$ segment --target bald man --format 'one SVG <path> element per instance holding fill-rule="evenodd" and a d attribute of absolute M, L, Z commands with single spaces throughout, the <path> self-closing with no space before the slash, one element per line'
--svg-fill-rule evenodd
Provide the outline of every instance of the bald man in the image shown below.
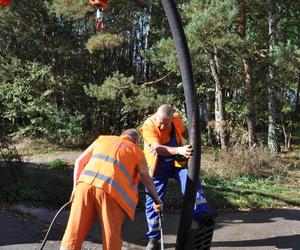
<path fill-rule="evenodd" d="M 188 132 L 182 121 L 180 116 L 170 105 L 164 104 L 158 108 L 157 112 L 148 118 L 141 127 L 141 131 L 144 141 L 144 151 L 148 165 L 149 173 L 153 180 L 158 194 L 163 202 L 164 201 L 169 178 L 172 178 L 181 184 L 181 188 L 182 194 L 184 194 L 186 185 L 187 175 L 187 165 L 176 164 L 176 159 L 180 157 L 187 159 L 192 156 L 193 151 L 191 145 L 183 145 L 183 138 L 188 139 Z M 160 230 L 159 225 L 159 218 L 152 206 L 153 200 L 148 196 L 146 196 L 146 213 L 148 228 L 147 236 L 149 240 L 146 250 L 159 249 Z M 208 213 L 208 205 L 201 186 L 201 182 L 199 181 L 194 212 L 194 219 L 199 218 L 204 213 Z"/>
<path fill-rule="evenodd" d="M 147 165 L 143 151 L 139 147 L 139 132 L 133 129 L 127 129 L 119 136 L 100 136 L 93 142 L 75 162 L 74 174 L 73 200 L 68 223 L 65 233 L 63 237 L 60 250 L 80 250 L 88 231 L 97 216 L 101 226 L 103 250 L 121 250 L 122 244 L 121 229 L 126 214 L 133 220 L 138 199 L 138 179 L 139 177 L 147 189 L 153 196 L 155 200 L 153 206 L 156 211 L 162 210 L 162 204 L 152 180 L 148 173 Z"/>

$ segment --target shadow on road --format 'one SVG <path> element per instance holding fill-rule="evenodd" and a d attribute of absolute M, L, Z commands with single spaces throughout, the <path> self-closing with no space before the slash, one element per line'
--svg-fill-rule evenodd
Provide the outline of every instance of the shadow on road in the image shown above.
<path fill-rule="evenodd" d="M 255 211 L 231 213 L 221 213 L 217 219 L 217 224 L 211 249 L 243 249 L 247 247 L 255 247 L 259 249 L 267 249 L 267 247 L 276 247 L 279 249 L 291 249 L 295 250 L 299 249 L 300 243 L 300 209 L 278 210 Z M 41 243 L 48 228 L 49 223 L 26 214 L 21 214 L 20 212 L 5 210 L 0 210 L 0 246 L 16 245 L 32 243 Z M 144 213 L 138 211 L 134 222 L 126 220 L 123 227 L 123 238 L 130 246 L 138 246 L 128 249 L 143 249 L 147 242 L 145 236 L 147 227 Z M 165 245 L 165 249 L 175 249 L 177 230 L 179 219 L 179 213 L 165 213 L 163 225 L 163 229 Z M 68 213 L 63 213 L 63 218 L 59 218 L 49 236 L 49 241 L 56 241 L 57 243 L 61 240 L 66 224 Z M 101 243 L 100 238 L 100 228 L 96 222 L 86 240 L 92 243 Z"/>
<path fill-rule="evenodd" d="M 277 209 L 257 210 L 253 210 L 242 212 L 229 212 L 221 214 L 220 215 L 217 219 L 219 223 L 216 228 L 218 228 L 222 227 L 223 223 L 228 222 L 232 224 L 251 223 L 271 223 L 277 220 L 275 219 L 277 218 L 281 218 L 285 220 L 296 220 L 300 221 L 300 209 L 294 208 L 296 209 Z"/>
<path fill-rule="evenodd" d="M 242 247 L 276 247 L 276 249 L 286 249 L 299 250 L 300 246 L 300 234 L 294 234 L 296 235 L 292 235 L 273 237 L 263 239 L 251 240 L 227 241 L 222 241 L 214 242 L 212 243 L 212 247 L 239 247 L 239 249 L 242 249 Z"/>

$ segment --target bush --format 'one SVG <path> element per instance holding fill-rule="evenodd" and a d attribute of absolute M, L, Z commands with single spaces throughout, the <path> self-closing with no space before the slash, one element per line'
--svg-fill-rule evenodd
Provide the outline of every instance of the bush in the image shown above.
<path fill-rule="evenodd" d="M 60 159 L 56 159 L 49 162 L 49 169 L 56 169 L 54 170 L 61 169 L 67 169 L 68 165 L 67 164 L 64 160 Z"/>
<path fill-rule="evenodd" d="M 272 178 L 279 174 L 284 175 L 288 171 L 289 165 L 283 161 L 280 156 L 272 153 L 265 147 L 259 146 L 251 148 L 245 145 L 236 144 L 228 149 L 215 154 L 213 160 L 209 161 L 207 165 L 203 167 L 204 174 L 207 176 L 220 176 L 232 179 L 238 176 L 259 177 L 268 177 Z"/>
<path fill-rule="evenodd" d="M 101 33 L 103 34 L 91 36 L 86 45 L 87 50 L 92 54 L 93 53 L 97 50 L 112 49 L 116 47 L 118 47 L 123 43 L 124 39 L 122 36 L 116 34 L 106 33 Z"/>
<path fill-rule="evenodd" d="M 18 152 L 18 150 L 13 146 L 8 145 L 10 144 L 5 143 L 1 143 L 0 146 L 0 168 L 1 172 L 0 179 L 0 186 L 6 186 L 12 183 L 20 183 L 22 180 L 23 173 L 22 164 L 22 159 Z"/>
<path fill-rule="evenodd" d="M 16 147 L 7 145 L 8 144 L 2 144 L 0 147 L 0 160 L 6 162 L 4 163 L 9 164 L 13 162 L 21 162 L 21 156 L 20 156 Z"/>

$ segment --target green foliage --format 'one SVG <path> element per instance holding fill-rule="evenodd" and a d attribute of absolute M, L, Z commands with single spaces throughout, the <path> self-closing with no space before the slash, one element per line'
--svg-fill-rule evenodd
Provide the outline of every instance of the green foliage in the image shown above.
<path fill-rule="evenodd" d="M 152 62 L 158 65 L 163 65 L 163 66 L 166 70 L 171 71 L 171 70 L 175 72 L 179 70 L 178 66 L 177 57 L 175 51 L 175 46 L 173 40 L 169 38 L 167 39 L 163 38 L 154 45 L 146 54 Z"/>
<path fill-rule="evenodd" d="M 233 123 L 243 124 L 244 121 L 247 113 L 247 108 L 245 104 L 245 102 L 241 102 L 240 100 L 233 100 L 227 102 L 225 108 L 227 115 L 232 119 L 228 119 Z"/>
<path fill-rule="evenodd" d="M 60 159 L 57 159 L 53 160 L 48 163 L 49 165 L 49 169 L 59 170 L 60 169 L 66 169 L 68 166 L 66 162 L 64 160 Z"/>
<path fill-rule="evenodd" d="M 186 28 L 187 36 L 191 43 L 191 50 L 196 49 L 204 49 L 208 50 L 214 46 L 215 46 L 219 49 L 225 50 L 225 46 L 234 47 L 238 46 L 239 39 L 238 35 L 234 32 L 234 26 L 238 11 L 237 10 L 236 2 L 231 0 L 213 1 L 203 1 L 193 0 L 188 4 L 184 5 L 183 10 L 183 15 L 188 19 L 188 23 Z"/>
<path fill-rule="evenodd" d="M 142 119 L 147 115 L 153 112 L 157 107 L 163 103 L 168 102 L 172 103 L 173 98 L 172 95 L 159 95 L 156 89 L 152 87 L 148 87 L 144 85 L 138 85 L 133 82 L 134 81 L 133 77 L 126 77 L 123 73 L 115 72 L 114 74 L 106 79 L 102 85 L 90 85 L 85 87 L 86 94 L 92 97 L 96 98 L 100 101 L 108 100 L 117 102 L 119 104 L 117 108 L 117 113 L 122 116 L 117 120 L 121 123 L 121 127 L 124 128 L 127 126 L 137 126 Z"/>
<path fill-rule="evenodd" d="M 52 7 L 53 11 L 55 12 L 57 16 L 63 16 L 74 19 L 79 19 L 84 17 L 85 15 L 91 8 L 88 1 L 86 0 L 77 0 L 76 2 L 69 0 L 53 0 Z"/>
<path fill-rule="evenodd" d="M 5 145 L 1 145 L 0 150 L 0 161 L 4 161 L 8 165 L 13 162 L 21 162 L 22 157 L 20 155 L 15 147 L 10 146 L 3 144 Z"/>
<path fill-rule="evenodd" d="M 92 36 L 91 36 L 86 45 L 87 50 L 91 53 L 93 53 L 97 50 L 111 49 L 114 48 L 118 47 L 122 44 L 124 40 L 120 35 L 108 33 L 104 33 Z"/>
<path fill-rule="evenodd" d="M 72 140 L 76 134 L 81 131 L 80 123 L 82 120 L 82 116 L 67 116 L 64 110 L 60 110 L 56 102 L 56 88 L 55 84 L 52 80 L 51 67 L 35 63 L 26 62 L 20 72 L 12 81 L 0 86 L 0 99 L 2 100 L 5 110 L 3 114 L 4 117 L 14 123 L 19 128 L 12 134 L 17 137 L 30 136 L 41 136 L 53 140 L 57 140 L 62 142 L 66 140 Z M 21 124 L 17 123 L 19 119 L 23 120 Z"/>
<path fill-rule="evenodd" d="M 1 171 L 0 180 L 0 191 L 2 187 L 8 186 L 14 183 L 18 183 L 18 184 L 22 183 L 23 179 L 23 169 L 22 158 L 17 149 L 9 144 L 9 141 L 4 141 L 0 143 L 0 173 Z"/>
<path fill-rule="evenodd" d="M 24 202 L 32 204 L 39 205 L 55 207 L 59 207 L 66 202 L 69 198 L 71 194 L 72 186 L 72 172 L 67 170 L 58 169 L 54 170 L 49 170 L 45 168 L 39 168 L 33 165 L 31 166 L 25 166 L 24 171 L 23 182 L 21 183 L 15 182 L 2 188 L 0 194 L 0 199 L 3 203 L 3 201 L 12 203 L 17 202 Z"/>
<path fill-rule="evenodd" d="M 258 179 L 241 176 L 238 176 L 232 179 L 228 179 L 221 177 L 216 177 L 204 178 L 203 184 L 207 189 L 206 193 L 209 204 L 213 204 L 214 207 L 222 209 L 227 208 L 239 209 L 266 208 L 271 208 L 291 206 L 299 206 L 300 202 L 297 197 L 297 192 L 299 192 L 299 187 L 295 189 L 287 186 L 283 186 L 278 180 L 272 181 L 268 179 Z"/>
<path fill-rule="evenodd" d="M 113 2 L 105 14 L 106 31 L 98 36 L 95 28 L 94 11 L 86 0 L 75 1 L 61 0 L 48 1 L 30 0 L 12 1 L 11 6 L 0 11 L 0 126 L 1 136 L 11 135 L 17 137 L 31 136 L 66 144 L 89 140 L 101 133 L 108 134 L 120 132 L 124 128 L 137 126 L 162 103 L 169 103 L 181 108 L 184 101 L 182 81 L 180 77 L 178 60 L 166 17 L 159 1 L 145 2 Z M 247 104 L 243 58 L 247 58 L 251 64 L 251 70 L 257 131 L 263 134 L 268 130 L 269 116 L 268 106 L 269 66 L 274 64 L 276 76 L 273 81 L 278 83 L 278 93 L 280 97 L 281 123 L 276 125 L 277 129 L 284 126 L 293 134 L 297 126 L 295 120 L 297 110 L 295 106 L 299 74 L 299 3 L 295 1 L 287 1 L 275 2 L 278 11 L 277 28 L 277 43 L 272 53 L 269 53 L 268 14 L 270 7 L 270 1 L 243 1 L 246 7 L 246 33 L 244 39 L 239 36 L 240 20 L 240 1 L 228 0 L 192 0 L 185 3 L 180 3 L 179 10 L 182 17 L 192 60 L 194 79 L 200 103 L 210 108 L 207 112 L 207 122 L 214 122 L 215 83 L 210 66 L 212 58 L 218 62 L 218 74 L 224 93 L 225 114 L 229 140 L 233 143 L 237 140 L 247 141 Z M 208 142 L 214 141 L 207 132 Z M 202 133 L 207 126 L 203 122 Z M 210 133 L 215 136 L 214 130 Z"/>
<path fill-rule="evenodd" d="M 280 43 L 275 47 L 274 52 L 275 65 L 280 66 L 284 63 L 285 67 L 296 67 L 294 68 L 300 67 L 300 57 L 299 48 L 297 44 L 292 44 L 294 43 L 290 40 L 289 40 L 285 43 Z"/>
<path fill-rule="evenodd" d="M 255 151 L 257 155 L 266 155 L 264 166 L 261 165 L 262 171 L 267 169 L 270 173 L 256 178 L 250 175 L 242 175 L 241 172 L 236 172 L 236 175 L 226 176 L 222 174 L 218 175 L 211 174 L 211 171 L 205 171 L 208 163 L 221 171 L 218 172 L 226 171 L 226 169 L 221 169 L 224 159 L 222 155 L 218 154 L 215 160 L 208 158 L 213 154 L 203 154 L 202 160 L 207 164 L 202 164 L 201 169 L 201 177 L 203 182 L 204 190 L 210 206 L 219 209 L 241 209 L 264 208 L 273 208 L 300 205 L 298 179 L 300 163 L 299 152 L 294 152 L 283 155 L 270 155 L 268 151 L 260 149 L 261 152 Z M 59 207 L 69 199 L 72 188 L 72 170 L 64 165 L 62 160 L 58 159 L 50 162 L 55 167 L 51 169 L 48 165 L 43 166 L 27 165 L 24 169 L 24 175 L 22 184 L 16 181 L 4 186 L 2 180 L 0 183 L 0 200 L 8 202 L 25 202 L 31 204 L 46 206 Z M 165 207 L 166 211 L 180 210 L 182 203 L 180 185 L 174 181 L 170 181 L 165 202 Z M 144 195 L 140 195 L 140 200 L 138 206 L 139 209 L 144 210 Z M 237 155 L 235 160 L 243 155 L 233 151 L 232 153 L 228 152 L 228 158 L 235 154 Z M 140 185 L 139 191 L 144 191 L 142 185 Z M 254 155 L 248 152 L 250 158 Z"/>
<path fill-rule="evenodd" d="M 87 94 L 87 95 L 95 97 L 99 100 L 110 99 L 116 99 L 126 93 L 127 90 L 130 90 L 133 85 L 133 77 L 125 77 L 123 73 L 116 72 L 116 73 L 106 79 L 102 85 L 90 85 L 84 88 Z"/>

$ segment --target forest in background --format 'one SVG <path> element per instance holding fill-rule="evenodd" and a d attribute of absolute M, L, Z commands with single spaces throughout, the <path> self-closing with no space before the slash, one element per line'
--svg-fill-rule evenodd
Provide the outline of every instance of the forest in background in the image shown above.
<path fill-rule="evenodd" d="M 172 103 L 184 117 L 184 96 L 177 58 L 170 30 L 160 1 L 111 1 L 110 7 L 105 13 L 105 30 L 100 34 L 96 31 L 94 13 L 86 0 L 71 1 L 63 0 L 14 0 L 8 8 L 0 9 L 0 138 L 40 138 L 67 146 L 80 145 L 91 141 L 99 134 L 115 134 L 126 128 L 137 126 L 162 103 Z M 252 146 L 260 144 L 267 146 L 273 153 L 290 149 L 299 137 L 300 39 L 300 2 L 296 0 L 277 1 L 273 0 L 260 1 L 256 0 L 192 0 L 177 2 L 182 18 L 192 59 L 194 77 L 201 114 L 203 144 L 212 145 L 224 149 L 237 143 Z"/>

